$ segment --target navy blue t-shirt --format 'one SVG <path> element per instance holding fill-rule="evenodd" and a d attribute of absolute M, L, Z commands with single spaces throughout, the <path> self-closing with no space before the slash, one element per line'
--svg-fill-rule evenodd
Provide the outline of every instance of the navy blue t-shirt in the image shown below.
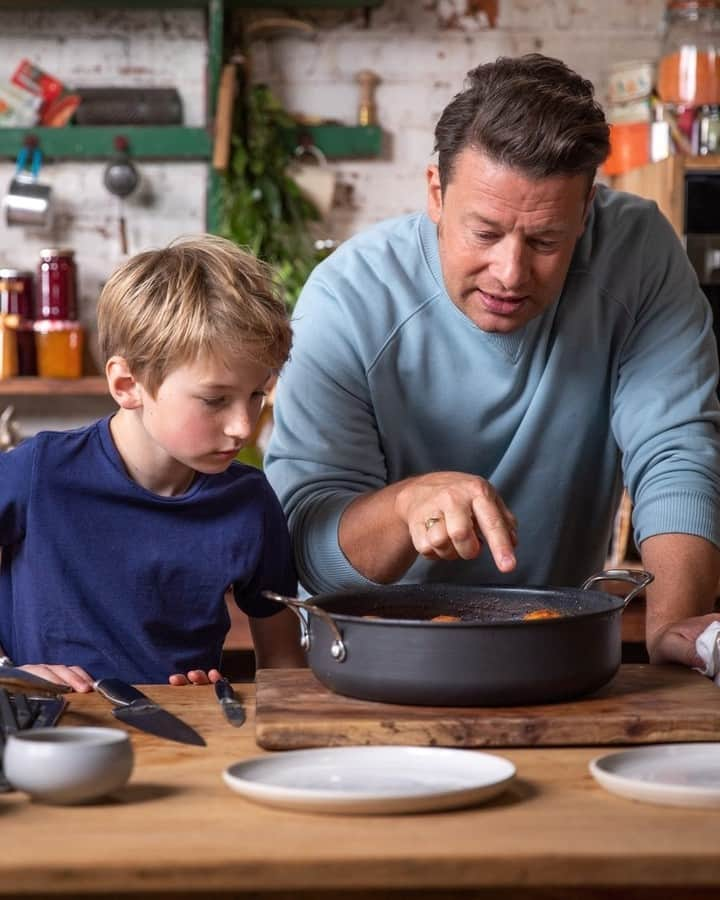
<path fill-rule="evenodd" d="M 185 495 L 165 497 L 151 493 L 128 477 L 109 431 L 109 417 L 81 430 L 41 433 L 0 457 L 0 642 L 17 665 L 36 663 L 79 665 L 96 678 L 114 676 L 133 683 L 163 683 L 172 674 L 220 666 L 222 645 L 230 624 L 224 594 L 232 584 L 238 606 L 251 617 L 265 617 L 284 608 L 261 597 L 263 589 L 294 595 L 296 587 L 289 537 L 283 512 L 262 471 L 235 462 L 221 475 L 198 475 Z"/>

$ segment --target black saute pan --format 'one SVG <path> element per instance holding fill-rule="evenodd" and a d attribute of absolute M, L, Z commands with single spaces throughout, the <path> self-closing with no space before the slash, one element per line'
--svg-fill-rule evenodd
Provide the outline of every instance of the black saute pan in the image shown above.
<path fill-rule="evenodd" d="M 439 706 L 522 705 L 568 700 L 591 692 L 610 681 L 621 662 L 621 613 L 629 601 L 654 579 L 647 571 L 607 570 L 589 578 L 581 588 L 507 587 L 430 584 L 405 584 L 316 595 L 306 602 L 265 591 L 267 596 L 290 607 L 301 621 L 301 640 L 316 678 L 338 694 L 390 703 Z M 623 598 L 588 589 L 599 581 L 628 581 L 634 588 Z M 452 621 L 432 621 L 437 616 L 455 617 Z M 530 614 L 555 617 L 525 618 Z"/>

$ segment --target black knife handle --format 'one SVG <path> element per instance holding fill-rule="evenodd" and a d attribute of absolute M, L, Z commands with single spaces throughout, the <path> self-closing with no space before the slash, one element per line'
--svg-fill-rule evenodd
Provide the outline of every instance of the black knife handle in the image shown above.
<path fill-rule="evenodd" d="M 229 681 L 225 678 L 224 678 L 214 683 L 215 692 L 216 696 L 219 701 L 228 700 L 232 701 L 236 700 L 233 689 Z"/>
<path fill-rule="evenodd" d="M 127 706 L 139 699 L 148 700 L 147 696 L 131 685 L 119 679 L 113 678 L 106 678 L 94 682 L 94 689 L 100 693 L 110 701 L 115 704 L 123 706 Z"/>

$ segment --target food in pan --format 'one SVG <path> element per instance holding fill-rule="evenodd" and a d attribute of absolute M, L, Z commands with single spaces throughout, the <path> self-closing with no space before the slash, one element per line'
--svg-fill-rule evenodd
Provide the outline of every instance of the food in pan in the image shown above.
<path fill-rule="evenodd" d="M 528 613 L 523 616 L 523 621 L 528 621 L 544 619 L 559 618 L 562 614 L 555 609 L 545 608 L 534 610 Z"/>
<path fill-rule="evenodd" d="M 462 620 L 459 616 L 443 614 L 438 615 L 434 616 L 429 621 L 436 622 L 458 622 Z"/>

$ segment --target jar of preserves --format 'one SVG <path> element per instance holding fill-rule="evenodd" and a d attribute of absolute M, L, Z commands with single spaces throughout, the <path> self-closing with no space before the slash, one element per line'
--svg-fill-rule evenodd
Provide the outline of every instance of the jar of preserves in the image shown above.
<path fill-rule="evenodd" d="M 69 249 L 46 248 L 40 251 L 40 262 L 38 270 L 38 282 L 36 319 L 73 320 L 77 317 L 76 286 L 76 270 L 74 260 L 74 251 Z"/>
<path fill-rule="evenodd" d="M 657 92 L 663 102 L 674 107 L 691 107 L 720 104 L 720 0 L 669 0 L 665 16 L 665 30 L 660 61 L 658 67 Z"/>
<path fill-rule="evenodd" d="M 11 314 L 0 314 L 0 378 L 9 378 L 18 374 L 18 364 L 16 334 L 16 329 L 20 321 L 19 315 Z"/>
<path fill-rule="evenodd" d="M 82 359 L 84 339 L 84 328 L 78 321 L 43 319 L 33 322 L 35 338 L 37 373 L 40 377 L 57 378 L 76 378 L 82 376 Z"/>
<path fill-rule="evenodd" d="M 17 360 L 17 374 L 21 376 L 37 376 L 36 349 L 34 327 L 33 321 L 26 319 L 21 319 L 17 325 L 15 332 Z"/>
<path fill-rule="evenodd" d="M 24 319 L 32 319 L 34 304 L 34 276 L 32 272 L 9 268 L 0 268 L 0 314 L 17 315 Z"/>

